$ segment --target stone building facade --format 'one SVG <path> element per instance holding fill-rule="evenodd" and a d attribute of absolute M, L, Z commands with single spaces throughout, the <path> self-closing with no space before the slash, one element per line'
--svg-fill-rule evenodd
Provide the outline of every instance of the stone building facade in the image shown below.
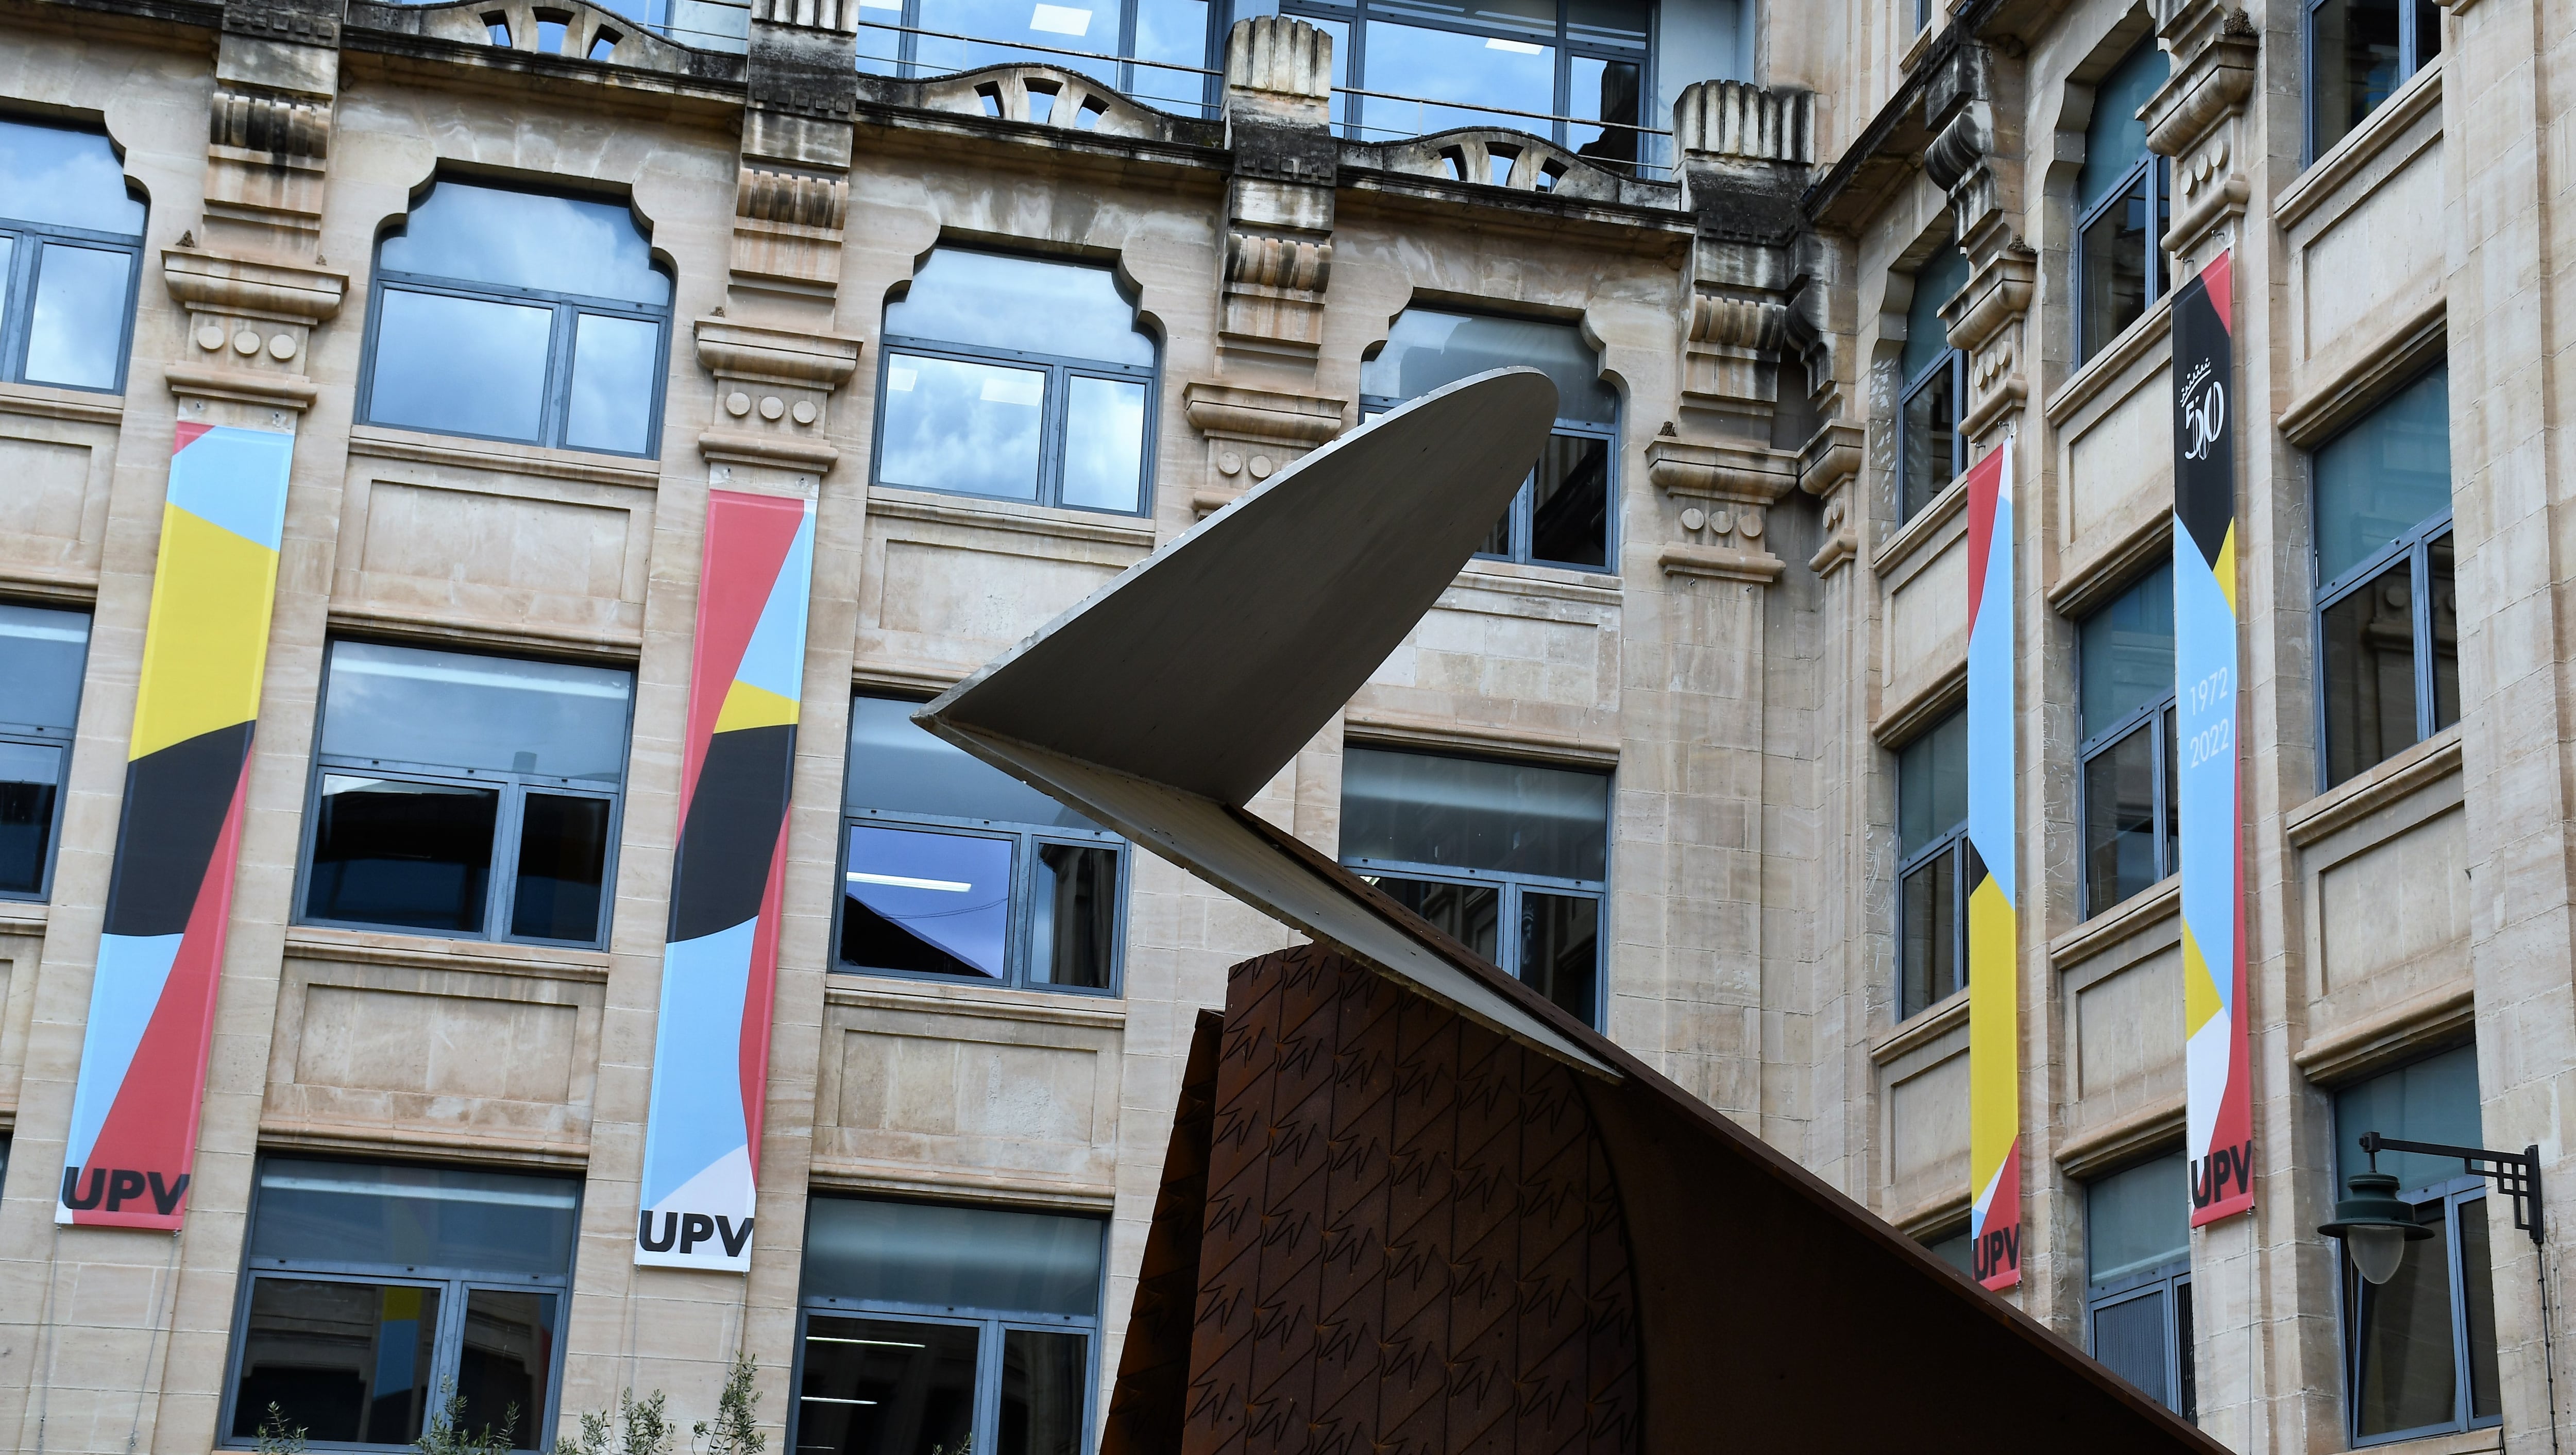
<path fill-rule="evenodd" d="M 2010 1298 L 2244 1451 L 2552 1449 L 2563 1219 L 2536 1245 L 2455 1169 L 2402 1164 L 2430 1237 L 2392 1293 L 2351 1278 L 2325 1223 L 2362 1130 L 2520 1149 L 2556 1178 L 2576 1039 L 2576 915 L 2559 505 L 2574 491 L 2566 368 L 2576 16 L 2557 0 L 1772 5 L 1242 6 L 988 7 L 678 0 L 633 17 L 576 0 L 5 0 L 0 16 L 0 720 L 10 881 L 0 916 L 0 1441 L 56 1452 L 243 1447 L 271 1401 L 330 1444 L 407 1445 L 452 1379 L 487 1419 L 507 1395 L 545 1435 L 634 1388 L 703 1419 L 736 1358 L 752 1360 L 772 1439 L 812 1449 L 1083 1448 L 1105 1405 L 1192 1025 L 1234 962 L 1289 942 L 1250 909 L 909 739 L 903 713 L 1365 415 L 1483 366 L 1537 362 L 1560 383 L 1558 439 L 1510 519 L 1372 683 L 1257 801 L 1905 1231 L 1948 1251 L 1968 1217 L 1968 1011 L 1948 901 L 1967 636 L 1965 467 L 2015 452 L 2024 1279 Z M 184 1223 L 173 1233 L 57 1221 L 125 807 L 174 452 L 210 425 L 293 436 Z M 812 564 L 747 1274 L 638 1266 L 635 1254 L 710 492 L 811 502 Z M 2182 1233 L 2183 991 L 2162 700 L 2171 690 L 2170 299 L 2223 250 L 2234 272 L 2242 772 L 2256 1210 Z M 469 699 L 612 702 L 599 761 L 552 773 L 573 721 L 458 706 Z M 901 896 L 997 890 L 957 932 Z M 448 684 L 454 694 L 366 710 L 368 682 Z"/>

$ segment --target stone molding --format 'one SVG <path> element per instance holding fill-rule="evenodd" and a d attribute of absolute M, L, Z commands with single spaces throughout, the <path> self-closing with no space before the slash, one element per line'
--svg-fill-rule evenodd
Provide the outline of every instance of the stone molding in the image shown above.
<path fill-rule="evenodd" d="M 1332 35 L 1303 20 L 1269 14 L 1238 21 L 1228 31 L 1223 75 L 1227 90 L 1251 92 L 1318 107 L 1328 107 L 1332 72 Z"/>
<path fill-rule="evenodd" d="M 1676 149 L 1687 155 L 1811 165 L 1814 161 L 1814 95 L 1806 91 L 1772 90 L 1743 81 L 1711 80 L 1687 85 L 1676 101 L 1673 120 Z"/>
<path fill-rule="evenodd" d="M 349 285 L 345 274 L 307 266 L 225 257 L 187 247 L 163 250 L 164 284 L 187 312 L 186 353 L 165 368 L 166 383 L 176 394 L 299 411 L 310 405 L 319 392 L 304 372 L 312 330 L 338 313 Z"/>
<path fill-rule="evenodd" d="M 1857 557 L 1858 534 L 1850 494 L 1843 488 L 1858 475 L 1865 456 L 1865 432 L 1860 425 L 1833 420 L 1820 427 L 1803 448 L 1799 457 L 1799 484 L 1804 491 L 1822 499 L 1821 526 L 1824 541 L 1809 560 L 1810 570 L 1828 576 Z"/>
<path fill-rule="evenodd" d="M 1651 441 L 1645 449 L 1649 478 L 1665 495 L 1686 500 L 1735 502 L 1766 508 L 1784 498 L 1798 483 L 1797 457 L 1785 451 L 1741 443 L 1698 444 L 1668 434 Z"/>
<path fill-rule="evenodd" d="M 1271 16 L 1238 21 L 1228 32 L 1224 108 L 1233 174 L 1228 182 L 1224 268 L 1219 284 L 1218 346 L 1222 354 L 1312 369 L 1318 360 L 1333 250 L 1338 148 L 1329 126 L 1330 35 L 1299 19 Z"/>
<path fill-rule="evenodd" d="M 828 471 L 840 457 L 828 436 L 828 398 L 855 372 L 864 344 L 858 339 L 704 318 L 693 325 L 699 361 L 713 375 L 718 415 L 713 426 L 698 437 L 701 453 L 710 460 L 771 466 L 791 471 Z"/>
<path fill-rule="evenodd" d="M 855 35 L 859 18 L 859 0 L 750 0 L 750 18 L 755 22 L 819 31 L 840 35 Z"/>
<path fill-rule="evenodd" d="M 2035 290 L 2038 260 L 2035 252 L 2015 238 L 1996 238 L 1997 245 L 1983 259 L 1974 259 L 1971 282 L 1941 310 L 1950 344 L 1969 353 L 1969 390 L 1959 427 L 1971 436 L 1979 435 L 2029 398 L 2025 343 L 2028 309 Z"/>
<path fill-rule="evenodd" d="M 923 82 L 918 103 L 925 109 L 1017 122 L 1056 131 L 1134 138 L 1159 138 L 1164 130 L 1151 111 L 1097 80 L 1051 63 L 1020 63 L 985 68 L 962 75 Z M 1031 96 L 1048 97 L 1043 117 Z"/>
<path fill-rule="evenodd" d="M 1438 133 L 1425 138 L 1381 144 L 1378 149 L 1387 171 L 1430 177 L 1477 186 L 1614 202 L 1621 200 L 1620 178 L 1586 159 L 1547 140 L 1506 128 L 1477 128 Z M 1503 181 L 1492 180 L 1493 164 L 1499 159 L 1507 164 Z"/>
<path fill-rule="evenodd" d="M 2247 140 L 2238 135 L 2256 80 L 2260 34 L 2245 12 L 2217 0 L 2184 0 L 2160 20 L 2157 34 L 2174 61 L 2173 75 L 2142 107 L 2149 149 L 2173 160 L 2175 202 L 2162 245 L 2176 256 L 2178 273 L 2187 275 L 2235 236 L 2252 190 L 2241 163 Z"/>
<path fill-rule="evenodd" d="M 1342 399 L 1195 381 L 1184 386 L 1185 414 L 1191 424 L 1210 439 L 1228 439 L 1303 449 L 1319 445 L 1341 434 L 1347 401 Z"/>
<path fill-rule="evenodd" d="M 199 313 L 278 322 L 310 327 L 335 316 L 345 297 L 349 278 L 343 273 L 316 267 L 224 257 L 184 246 L 163 250 L 164 279 L 173 296 L 191 311 L 193 326 Z"/>
<path fill-rule="evenodd" d="M 1657 561 L 1664 575 L 1740 581 L 1764 586 L 1776 582 L 1787 563 L 1767 550 L 1735 550 L 1717 546 L 1679 544 L 1663 547 Z"/>

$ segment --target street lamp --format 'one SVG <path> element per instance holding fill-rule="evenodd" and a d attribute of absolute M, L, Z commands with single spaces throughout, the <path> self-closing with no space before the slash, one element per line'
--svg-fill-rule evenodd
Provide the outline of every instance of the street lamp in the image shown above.
<path fill-rule="evenodd" d="M 2398 1179 L 2376 1170 L 2376 1154 L 2382 1150 L 2461 1158 L 2468 1173 L 2495 1179 L 2498 1188 L 2513 1200 L 2515 1227 L 2528 1230 L 2535 1244 L 2541 1243 L 2541 1186 L 2537 1145 L 2516 1153 L 2389 1139 L 2374 1131 L 2362 1134 L 2358 1145 L 2371 1159 L 2371 1169 L 2348 1180 L 2348 1196 L 2336 1203 L 2335 1220 L 2318 1228 L 2322 1234 L 2343 1240 L 2362 1278 L 2371 1285 L 2384 1285 L 2396 1274 L 2408 1242 L 2429 1238 L 2434 1231 L 2416 1221 L 2411 1206 L 2397 1197 Z"/>

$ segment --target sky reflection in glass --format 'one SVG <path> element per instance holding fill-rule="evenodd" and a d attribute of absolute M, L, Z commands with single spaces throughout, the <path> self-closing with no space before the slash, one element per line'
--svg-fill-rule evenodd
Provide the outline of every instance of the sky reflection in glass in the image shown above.
<path fill-rule="evenodd" d="M 651 407 L 655 396 L 653 374 L 661 356 L 659 324 L 653 320 L 584 313 L 577 326 L 565 444 L 570 447 L 640 454 L 651 453 Z"/>
<path fill-rule="evenodd" d="M 412 212 L 402 232 L 383 241 L 380 263 L 386 270 L 662 306 L 670 301 L 670 279 L 651 267 L 649 242 L 627 207 L 618 204 L 442 181 Z"/>
<path fill-rule="evenodd" d="M 48 243 L 42 249 L 24 374 L 29 381 L 95 389 L 115 387 L 124 339 L 123 322 L 130 289 L 132 257 L 129 253 Z"/>
<path fill-rule="evenodd" d="M 376 423 L 535 442 L 540 434 L 553 315 L 552 309 L 387 288 L 382 294 L 368 418 Z"/>
<path fill-rule="evenodd" d="M 881 430 L 885 436 L 879 474 L 882 483 L 949 490 L 1000 498 L 1035 500 L 1040 459 L 1039 433 L 1046 376 L 1044 372 L 923 356 L 890 355 Z"/>

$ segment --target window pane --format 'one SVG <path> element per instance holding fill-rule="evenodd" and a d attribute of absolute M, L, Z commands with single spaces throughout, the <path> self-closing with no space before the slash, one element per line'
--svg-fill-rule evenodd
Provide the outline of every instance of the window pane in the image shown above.
<path fill-rule="evenodd" d="M 474 1432 L 509 1429 L 514 1449 L 541 1449 L 554 1426 L 546 1402 L 555 1339 L 557 1294 L 540 1292 L 469 1289 L 463 1340 L 455 1387 L 465 1402 L 457 1428 Z"/>
<path fill-rule="evenodd" d="M 1531 121 L 1462 104 L 1422 104 L 1426 102 L 1477 102 L 1545 115 L 1553 113 L 1555 49 L 1535 42 L 1371 21 L 1366 23 L 1365 88 L 1371 91 L 1419 100 L 1391 100 L 1379 95 L 1364 98 L 1360 112 L 1367 141 L 1414 136 L 1460 127 L 1501 126 L 1534 131 Z"/>
<path fill-rule="evenodd" d="M 803 1283 L 807 1295 L 1020 1313 L 1096 1316 L 1100 1300 L 1103 1223 L 1095 1219 L 1004 1210 L 886 1202 L 846 1197 L 816 1197 L 810 1201 Z"/>
<path fill-rule="evenodd" d="M 237 1366 L 233 1438 L 251 1440 L 273 1404 L 286 1428 L 302 1428 L 311 1442 L 408 1445 L 419 1436 L 428 1402 L 440 1298 L 439 1289 L 263 1277 L 254 1280 Z"/>
<path fill-rule="evenodd" d="M 565 1276 L 570 1272 L 580 1182 L 573 1178 L 415 1165 L 350 1163 L 271 1157 L 262 1163 L 249 1253 L 255 1259 L 406 1265 L 491 1275 Z"/>
<path fill-rule="evenodd" d="M 919 268 L 903 296 L 886 307 L 885 332 L 890 335 L 1145 366 L 1155 363 L 1154 342 L 1137 328 L 1134 310 L 1109 268 L 942 247 Z M 922 27 L 993 36 L 1020 27 L 1015 17 L 1000 31 L 938 24 L 925 3 Z M 1115 50 L 1114 44 L 1084 45 L 1050 32 L 1040 40 L 1077 49 Z M 1114 5 L 1101 11 L 1113 39 L 1118 19 Z M 1054 58 L 1049 64 L 1069 64 L 1071 58 Z M 923 37 L 925 60 L 933 42 Z M 1090 0 L 1072 0 L 1077 9 Z"/>
<path fill-rule="evenodd" d="M 1962 1228 L 1954 1233 L 1925 1245 L 1934 1256 L 1963 1274 L 1970 1274 L 1972 1270 L 1973 1239 L 1968 1229 Z"/>
<path fill-rule="evenodd" d="M 1077 376 L 1070 379 L 1061 498 L 1066 506 L 1129 512 L 1138 511 L 1143 462 L 1146 391 L 1143 383 Z"/>
<path fill-rule="evenodd" d="M 1096 989 L 1109 989 L 1114 964 L 1119 906 L 1116 851 L 1105 847 L 1040 843 L 1032 886 L 1030 981 Z"/>
<path fill-rule="evenodd" d="M 1904 877 L 1902 887 L 1903 903 L 1900 1018 L 1911 1017 L 1948 996 L 1958 985 L 1957 848 L 1945 850 Z"/>
<path fill-rule="evenodd" d="M 1476 554 L 1496 557 L 1509 558 L 1512 553 L 1512 537 L 1514 517 L 1520 501 L 1526 497 L 1527 485 L 1515 496 L 1514 501 L 1506 506 L 1483 542 L 1478 546 Z"/>
<path fill-rule="evenodd" d="M 321 749 L 326 755 L 617 783 L 622 778 L 631 674 L 623 670 L 355 642 L 338 642 L 332 646 Z"/>
<path fill-rule="evenodd" d="M 1617 393 L 1601 379 L 1598 356 L 1574 325 L 1450 313 L 1409 307 L 1396 321 L 1376 355 L 1362 363 L 1362 393 L 1406 401 L 1476 374 L 1510 366 L 1535 367 L 1548 374 L 1559 390 L 1559 419 L 1606 425 L 1617 422 Z"/>
<path fill-rule="evenodd" d="M 1004 1331 L 1004 1352 L 999 1417 L 1000 1455 L 1083 1455 L 1085 1393 L 1088 1382 L 1088 1337 L 1079 1333 L 1013 1329 Z"/>
<path fill-rule="evenodd" d="M 2082 230 L 2081 357 L 2090 359 L 2144 313 L 2148 297 L 2147 252 L 2151 245 L 2147 178 L 2143 170 L 2131 179 L 2125 193 Z"/>
<path fill-rule="evenodd" d="M 2144 41 L 2098 83 L 2086 136 L 2086 149 L 2077 184 L 2077 206 L 2088 209 L 2106 195 L 2123 175 L 2147 154 L 2145 123 L 2136 115 L 2170 76 L 2170 58 L 2151 38 Z"/>
<path fill-rule="evenodd" d="M 2482 1145 L 2483 1134 L 2474 1046 L 2464 1046 L 2337 1091 L 2334 1104 L 2337 1176 L 2347 1184 L 2351 1176 L 2369 1170 L 2370 1159 L 2358 1149 L 2359 1136 L 2374 1130 L 2394 1139 L 2472 1146 Z M 2421 1189 L 2463 1176 L 2460 1160 L 2384 1151 L 2378 1157 L 2378 1170 L 2397 1176 L 2402 1189 Z"/>
<path fill-rule="evenodd" d="M 2080 735 L 2089 740 L 2148 704 L 2175 693 L 2172 570 L 2170 564 L 2157 567 L 2079 625 Z"/>
<path fill-rule="evenodd" d="M 845 801 L 849 810 L 927 814 L 947 818 L 1047 827 L 1098 828 L 1090 820 L 926 731 L 910 720 L 918 703 L 860 695 L 853 704 Z"/>
<path fill-rule="evenodd" d="M 28 381 L 108 390 L 117 386 L 122 357 L 132 255 L 123 252 L 48 243 L 41 249 L 29 334 L 24 376 Z"/>
<path fill-rule="evenodd" d="M 1902 516 L 1909 519 L 1951 484 L 1956 446 L 1956 407 L 1953 372 L 1946 364 L 1906 398 L 1903 409 L 1901 470 L 1903 485 Z"/>
<path fill-rule="evenodd" d="M 62 748 L 0 741 L 0 893 L 34 895 L 43 889 L 57 796 L 61 784 Z"/>
<path fill-rule="evenodd" d="M 2092 1181 L 2086 1187 L 2087 1231 L 2087 1277 L 2096 1288 L 2187 1257 L 2190 1195 L 2185 1157 L 2177 1152 Z"/>
<path fill-rule="evenodd" d="M 2185 1279 L 2174 1285 L 2176 1361 L 2179 1389 L 2174 1408 L 2185 1421 L 2197 1424 L 2196 1379 L 2192 1308 L 2192 1284 Z"/>
<path fill-rule="evenodd" d="M 313 918 L 468 934 L 482 933 L 499 797 L 498 790 L 326 774 L 317 806 L 305 913 Z"/>
<path fill-rule="evenodd" d="M 539 442 L 554 314 L 551 309 L 387 288 L 382 292 L 367 418 L 374 423 L 533 442 Z"/>
<path fill-rule="evenodd" d="M 1354 747 L 1344 756 L 1343 849 L 1344 857 L 1597 881 L 1605 876 L 1609 801 L 1607 775 L 1572 770 Z"/>
<path fill-rule="evenodd" d="M 1600 568 L 1607 568 L 1608 477 L 1611 457 L 1611 442 L 1600 438 L 1559 434 L 1551 436 L 1536 466 L 1533 485 L 1531 557 L 1536 561 Z"/>
<path fill-rule="evenodd" d="M 650 430 L 656 373 L 661 362 L 661 329 L 657 321 L 586 313 L 579 316 L 565 436 L 566 446 L 643 455 L 656 453 Z"/>
<path fill-rule="evenodd" d="M 880 483 L 1034 501 L 1037 494 L 1045 372 L 893 353 L 889 357 L 879 473 Z"/>
<path fill-rule="evenodd" d="M 1944 242 L 1920 265 L 1913 274 L 1913 290 L 1907 309 L 1907 331 L 1899 366 L 1903 382 L 1912 382 L 1952 350 L 1939 312 L 1969 281 L 1968 263 L 1955 243 Z"/>
<path fill-rule="evenodd" d="M 965 1455 L 973 1423 L 978 1330 L 969 1326 L 833 1317 L 814 1313 L 808 1319 L 794 1441 L 799 1455 L 935 1455 Z"/>
<path fill-rule="evenodd" d="M 2322 154 L 2394 93 L 2405 77 L 2400 67 L 2399 0 L 2326 0 L 2312 11 L 2314 73 L 2309 79 L 2313 97 L 2313 153 Z"/>
<path fill-rule="evenodd" d="M 115 234 L 140 235 L 145 225 L 146 206 L 130 194 L 120 162 L 107 136 L 96 131 L 0 119 L 0 200 L 0 217 Z"/>
<path fill-rule="evenodd" d="M 1640 120 L 1640 68 L 1637 63 L 1578 55 L 1570 58 L 1571 86 L 1569 116 L 1636 126 Z M 1609 127 L 1568 126 L 1568 140 L 1577 154 L 1622 172 L 1639 159 L 1640 132 Z"/>
<path fill-rule="evenodd" d="M 1119 50 L 1120 6 L 1110 0 L 943 0 L 921 0 L 919 24 L 923 29 L 1111 55 Z M 1031 62 L 1074 70 L 1115 86 L 1116 64 L 1077 56 L 1019 50 L 1011 45 L 963 41 L 924 34 L 917 38 L 918 75 L 944 75 L 1012 61 Z"/>
<path fill-rule="evenodd" d="M 86 612 L 56 610 L 0 603 L 0 681 L 9 684 L 6 694 L 0 694 L 0 720 L 13 725 L 67 731 L 75 727 L 90 621 Z"/>
<path fill-rule="evenodd" d="M 1004 977 L 1013 849 L 1011 839 L 856 826 L 849 829 L 840 956 L 845 963 L 872 969 Z"/>
<path fill-rule="evenodd" d="M 0 235 L 0 330 L 4 330 L 9 320 L 11 291 L 14 283 L 14 272 L 16 241 L 14 236 Z M 5 129 L 0 131 L 0 145 L 5 145 Z M 0 123 L 0 130 L 8 124 Z"/>
<path fill-rule="evenodd" d="M 2354 427 L 2319 449 L 2314 458 L 2315 504 L 2319 584 L 2336 581 L 2405 532 L 2451 510 L 2450 456 L 2447 432 L 2447 369 L 2438 369 L 2397 394 Z"/>
<path fill-rule="evenodd" d="M 523 798 L 520 841 L 510 932 L 519 937 L 589 942 L 599 938 L 601 900 L 609 841 L 610 801 L 600 798 L 530 793 Z"/>
<path fill-rule="evenodd" d="M 1500 888 L 1490 885 L 1459 884 L 1374 875 L 1365 877 L 1369 883 L 1491 963 L 1499 965 Z"/>
<path fill-rule="evenodd" d="M 2428 589 L 2431 623 L 2430 653 L 2434 691 L 2434 727 L 2437 732 L 2458 722 L 2460 715 L 2457 612 L 2453 536 L 2446 534 L 2428 544 Z"/>
<path fill-rule="evenodd" d="M 2178 711 L 2169 707 L 2163 715 L 2165 809 L 2162 826 L 2165 849 L 2165 872 L 2169 875 L 2180 871 L 2179 801 L 2180 797 Z"/>
<path fill-rule="evenodd" d="M 1963 824 L 1967 816 L 1967 728 L 1965 711 L 1954 712 L 1907 744 L 1899 753 L 1899 786 L 1900 856 L 1911 854 Z"/>
<path fill-rule="evenodd" d="M 2350 778 L 2410 746 L 2418 739 L 2414 628 L 2410 562 L 2401 558 L 2382 574 L 2323 610 L 2321 626 L 2327 769 L 2329 787 Z"/>
<path fill-rule="evenodd" d="M 2154 746 L 2160 723 L 2142 724 L 2109 748 L 2099 751 L 2085 762 L 2083 772 L 2085 843 L 2085 913 L 2098 914 L 2158 882 L 2156 859 L 2158 824 L 2156 813 Z"/>
<path fill-rule="evenodd" d="M 2358 1436 L 2367 1437 L 2455 1422 L 2456 1382 L 2449 1261 L 2445 1237 L 2407 1242 L 2398 1270 L 2387 1284 L 2373 1287 L 2360 1278 L 2347 1257 L 2344 1264 L 2349 1308 L 2355 1309 L 2355 1425 Z M 2418 1221 L 2441 1229 L 2445 1218 L 2444 1204 L 2436 1200 L 2417 1209 Z"/>
<path fill-rule="evenodd" d="M 401 233 L 386 239 L 379 252 L 384 269 L 459 280 L 656 305 L 670 302 L 670 280 L 651 266 L 650 245 L 629 207 L 619 203 L 548 195 L 442 180 L 411 212 Z"/>
<path fill-rule="evenodd" d="M 1140 0 L 1137 6 L 1134 85 L 1131 95 L 1146 103 L 1190 115 L 1200 114 L 1205 92 L 1204 79 L 1193 71 L 1165 69 L 1142 63 L 1158 60 L 1188 67 L 1205 67 L 1208 43 L 1208 0 Z"/>
<path fill-rule="evenodd" d="M 1520 978 L 1566 1012 L 1587 1025 L 1598 1025 L 1596 1004 L 1599 973 L 1599 923 L 1601 903 L 1595 898 L 1524 891 L 1521 896 Z"/>
<path fill-rule="evenodd" d="M 2167 1373 L 2165 1289 L 2159 1287 L 2144 1295 L 2095 1307 L 2093 1314 L 2093 1352 L 2096 1359 L 2160 1403 L 2170 1403 Z"/>
<path fill-rule="evenodd" d="M 2457 1207 L 2463 1287 L 2461 1299 L 2469 1357 L 2471 1419 L 2488 1419 L 2501 1415 L 2496 1325 L 2494 1315 L 2488 1202 L 2483 1198 L 2461 1200 Z"/>

